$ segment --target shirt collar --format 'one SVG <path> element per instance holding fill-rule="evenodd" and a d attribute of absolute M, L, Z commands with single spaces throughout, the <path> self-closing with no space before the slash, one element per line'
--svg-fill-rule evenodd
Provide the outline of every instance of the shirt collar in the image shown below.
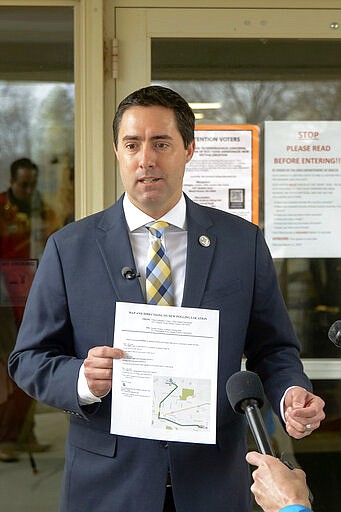
<path fill-rule="evenodd" d="M 131 203 L 126 193 L 123 199 L 123 206 L 124 212 L 128 226 L 130 232 L 134 231 L 155 220 L 151 217 L 143 212 Z M 183 193 L 177 204 L 160 219 L 166 221 L 173 226 L 185 230 L 187 225 L 186 220 L 186 203 Z"/>

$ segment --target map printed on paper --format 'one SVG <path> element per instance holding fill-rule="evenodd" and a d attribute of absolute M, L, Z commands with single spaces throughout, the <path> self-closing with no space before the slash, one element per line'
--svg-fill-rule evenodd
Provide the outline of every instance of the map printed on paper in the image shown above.
<path fill-rule="evenodd" d="M 153 377 L 153 398 L 152 421 L 152 427 L 167 430 L 184 430 L 196 431 L 202 429 L 209 430 L 211 399 L 210 379 L 196 379 L 173 377 L 169 377 L 157 375 Z"/>

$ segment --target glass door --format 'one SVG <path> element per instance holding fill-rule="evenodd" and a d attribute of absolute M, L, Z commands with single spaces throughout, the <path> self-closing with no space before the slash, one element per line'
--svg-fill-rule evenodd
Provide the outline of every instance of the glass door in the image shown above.
<path fill-rule="evenodd" d="M 0 221 L 0 431 L 0 483 L 1 507 L 5 510 L 55 510 L 59 498 L 60 476 L 63 465 L 64 441 L 68 420 L 64 413 L 36 402 L 19 389 L 7 374 L 7 358 L 14 345 L 32 280 L 48 236 L 53 232 L 74 219 L 74 129 L 75 94 L 74 79 L 74 11 L 72 7 L 16 6 L 0 6 Z"/>
<path fill-rule="evenodd" d="M 116 83 L 117 103 L 132 90 L 150 83 L 164 84 L 175 88 L 193 104 L 206 103 L 206 110 L 195 109 L 199 124 L 257 124 L 261 131 L 260 156 L 260 189 L 259 193 L 260 225 L 264 227 L 264 122 L 271 120 L 305 120 L 328 121 L 340 120 L 341 70 L 338 57 L 341 47 L 341 38 L 338 29 L 341 10 L 276 9 L 247 11 L 235 9 L 129 9 L 117 8 L 116 13 L 116 31 L 119 49 L 119 73 Z M 341 374 L 340 351 L 325 338 L 329 327 L 340 315 L 340 270 L 338 258 L 324 258 L 324 262 L 314 258 L 309 262 L 276 261 L 284 295 L 292 314 L 292 319 L 301 338 L 306 368 L 312 378 L 338 378 Z M 219 108 L 207 109 L 207 104 L 219 104 Z M 123 190 L 118 177 L 118 194 Z"/>
<path fill-rule="evenodd" d="M 341 46 L 341 10 L 287 9 L 256 10 L 222 9 L 128 9 L 118 8 L 116 12 L 116 31 L 119 48 L 119 75 L 117 81 L 117 102 L 132 90 L 152 83 L 168 86 L 175 89 L 194 105 L 198 125 L 254 124 L 259 127 L 260 139 L 259 166 L 259 223 L 263 230 L 265 222 L 264 168 L 267 160 L 264 145 L 265 123 L 271 121 L 304 122 L 341 121 L 341 69 L 339 61 Z M 339 257 L 329 257 L 327 249 L 323 257 L 290 257 L 276 258 L 275 262 L 283 294 L 292 320 L 302 345 L 302 354 L 305 370 L 313 381 L 315 392 L 325 399 L 327 417 L 319 431 L 299 444 L 290 442 L 277 424 L 273 429 L 273 438 L 278 450 L 289 452 L 307 471 L 311 487 L 315 490 L 317 510 L 333 510 L 341 497 L 337 481 L 332 486 L 334 472 L 340 467 L 341 443 L 339 434 L 341 427 L 341 352 L 328 338 L 329 327 L 341 316 L 341 265 Z M 317 459 L 319 467 L 329 468 L 325 478 L 317 468 Z M 118 180 L 118 192 L 123 190 Z"/>
<path fill-rule="evenodd" d="M 14 511 L 29 510 L 53 512 L 58 509 L 61 477 L 64 463 L 64 444 L 68 423 L 68 414 L 35 402 L 17 388 L 7 375 L 7 358 L 14 344 L 30 286 L 48 235 L 72 220 L 103 208 L 104 173 L 103 152 L 103 0 L 9 0 L 0 0 L 0 264 L 0 483 L 1 509 Z"/>

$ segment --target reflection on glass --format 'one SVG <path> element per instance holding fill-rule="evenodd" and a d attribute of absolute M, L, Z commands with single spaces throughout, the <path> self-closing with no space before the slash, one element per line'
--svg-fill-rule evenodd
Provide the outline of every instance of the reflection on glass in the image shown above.
<path fill-rule="evenodd" d="M 66 425 L 65 415 L 36 403 L 10 380 L 7 373 L 7 358 L 14 345 L 21 322 L 28 293 L 48 236 L 56 230 L 73 220 L 74 210 L 74 94 L 73 71 L 73 8 L 21 7 L 0 7 L 0 261 L 0 471 L 3 464 L 13 462 L 13 473 L 7 470 L 8 479 L 1 478 L 1 507 L 8 510 L 38 509 L 35 504 L 43 502 L 45 512 L 56 510 L 56 499 L 59 494 L 59 477 L 63 462 L 63 448 Z M 34 473 L 38 466 L 39 484 L 36 489 L 30 480 L 32 467 Z M 42 494 L 45 485 L 54 503 L 49 503 Z M 21 489 L 21 493 L 12 492 L 12 482 Z M 44 460 L 50 461 L 44 472 Z"/>
<path fill-rule="evenodd" d="M 301 441 L 294 446 L 296 458 L 307 474 L 307 480 L 314 495 L 314 510 L 318 510 L 322 512 L 328 512 L 339 509 L 341 495 L 339 481 L 339 472 L 341 465 L 341 440 L 340 436 L 341 426 L 341 380 L 314 380 L 313 383 L 315 393 L 323 398 L 326 404 L 325 408 L 326 418 L 321 424 L 320 428 L 310 436 Z"/>
<path fill-rule="evenodd" d="M 0 82 L 0 102 L 1 108 L 0 126 L 1 162 L 2 172 L 0 178 L 0 190 L 7 190 L 11 185 L 10 168 L 14 160 L 22 158 L 29 158 L 37 165 L 36 188 L 31 198 L 32 203 L 38 200 L 38 195 L 50 208 L 50 215 L 45 220 L 48 234 L 65 224 L 72 216 L 74 208 L 73 204 L 74 128 L 74 85 L 66 83 L 16 83 Z"/>

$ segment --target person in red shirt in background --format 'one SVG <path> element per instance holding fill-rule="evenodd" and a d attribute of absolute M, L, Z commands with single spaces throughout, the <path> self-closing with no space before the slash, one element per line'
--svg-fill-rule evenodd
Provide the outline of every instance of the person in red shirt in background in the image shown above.
<path fill-rule="evenodd" d="M 33 274 L 47 237 L 46 231 L 48 211 L 44 205 L 40 193 L 36 189 L 38 174 L 38 166 L 27 158 L 22 158 L 13 162 L 10 169 L 10 188 L 0 194 L 0 355 L 0 461 L 8 462 L 18 460 L 18 451 L 34 452 L 46 450 L 48 446 L 37 442 L 33 429 L 34 428 L 33 411 L 35 402 L 14 383 L 10 378 L 7 371 L 7 359 L 15 343 L 16 335 L 22 319 L 27 295 L 33 278 Z"/>

